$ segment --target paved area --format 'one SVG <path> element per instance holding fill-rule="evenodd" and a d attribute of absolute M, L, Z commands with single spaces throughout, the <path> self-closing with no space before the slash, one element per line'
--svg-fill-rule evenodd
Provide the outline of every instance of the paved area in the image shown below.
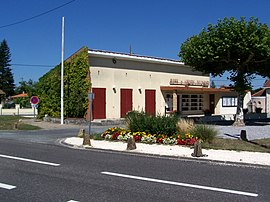
<path fill-rule="evenodd" d="M 244 127 L 237 127 L 229 125 L 214 125 L 214 126 L 218 131 L 218 137 L 227 138 L 239 138 L 241 130 L 246 130 L 248 139 L 250 140 L 266 138 L 270 138 L 270 123 L 266 122 L 254 122 Z M 64 129 L 73 128 L 78 129 L 83 128 L 88 129 L 88 125 L 84 125 L 66 124 L 62 125 L 58 123 L 54 123 L 41 121 L 40 120 L 36 121 L 33 119 L 24 119 L 23 122 L 33 125 L 38 126 L 43 129 Z M 108 128 L 114 126 L 112 125 L 107 125 L 109 126 L 104 126 L 104 128 Z"/>
<path fill-rule="evenodd" d="M 261 139 L 266 138 L 270 138 L 270 123 L 263 123 L 259 124 L 259 123 L 256 125 L 248 125 L 244 127 L 226 126 L 222 126 L 218 125 L 214 126 L 218 131 L 218 137 L 227 138 L 239 138 L 241 130 L 246 130 L 248 140 Z"/>
<path fill-rule="evenodd" d="M 86 125 L 84 126 L 72 124 L 64 124 L 62 125 L 58 123 L 47 122 L 39 120 L 31 119 L 22 119 L 22 122 L 25 123 L 32 125 L 37 126 L 43 129 L 60 129 L 75 128 L 79 128 L 77 129 L 84 127 L 86 127 Z"/>

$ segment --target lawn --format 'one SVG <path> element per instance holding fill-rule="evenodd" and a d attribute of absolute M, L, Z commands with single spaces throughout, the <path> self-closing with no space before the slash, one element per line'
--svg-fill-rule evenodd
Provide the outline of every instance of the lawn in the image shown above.
<path fill-rule="evenodd" d="M 216 138 L 211 142 L 213 143 L 206 143 L 208 142 L 203 143 L 202 148 L 209 149 L 215 149 L 230 150 L 241 151 L 260 152 L 265 152 L 270 153 L 270 138 L 264 139 L 260 139 L 252 141 L 245 141 L 237 139 L 228 139 Z"/>
<path fill-rule="evenodd" d="M 19 116 L 0 116 L 0 130 L 37 130 L 41 128 L 39 127 L 23 123 L 18 120 L 25 119 L 27 119 L 26 118 Z M 17 128 L 15 128 L 15 123 L 17 126 Z"/>

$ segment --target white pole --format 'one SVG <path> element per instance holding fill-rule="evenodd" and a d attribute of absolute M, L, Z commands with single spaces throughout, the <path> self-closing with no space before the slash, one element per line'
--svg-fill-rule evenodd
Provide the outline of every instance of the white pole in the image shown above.
<path fill-rule="evenodd" d="M 61 60 L 61 125 L 65 124 L 64 123 L 64 77 L 63 79 L 64 75 L 64 17 L 62 17 L 62 43 Z"/>

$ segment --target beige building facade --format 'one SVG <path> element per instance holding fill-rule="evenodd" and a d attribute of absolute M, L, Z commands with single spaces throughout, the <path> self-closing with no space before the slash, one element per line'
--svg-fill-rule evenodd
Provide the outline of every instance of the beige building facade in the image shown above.
<path fill-rule="evenodd" d="M 94 93 L 93 110 L 93 119 L 115 119 L 124 118 L 125 114 L 132 110 L 144 111 L 147 113 L 155 115 L 159 114 L 162 115 L 176 112 L 183 116 L 202 115 L 206 113 L 215 114 L 235 114 L 237 101 L 236 93 L 229 89 L 209 88 L 210 76 L 197 71 L 193 71 L 191 67 L 185 65 L 179 61 L 167 59 L 135 55 L 88 49 L 89 60 L 92 91 Z"/>

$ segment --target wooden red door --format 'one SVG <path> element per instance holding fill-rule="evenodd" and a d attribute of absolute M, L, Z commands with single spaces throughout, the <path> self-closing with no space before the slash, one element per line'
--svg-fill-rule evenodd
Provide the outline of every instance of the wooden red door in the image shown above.
<path fill-rule="evenodd" d="M 156 91 L 154 90 L 145 90 L 145 111 L 147 114 L 154 115 L 156 114 Z"/>
<path fill-rule="evenodd" d="M 92 91 L 94 94 L 94 98 L 92 107 L 92 111 L 93 119 L 105 119 L 106 117 L 106 89 L 104 88 L 93 88 Z"/>
<path fill-rule="evenodd" d="M 121 89 L 120 92 L 120 106 L 121 104 L 120 112 L 121 118 L 124 118 L 127 112 L 132 111 L 132 89 Z"/>

